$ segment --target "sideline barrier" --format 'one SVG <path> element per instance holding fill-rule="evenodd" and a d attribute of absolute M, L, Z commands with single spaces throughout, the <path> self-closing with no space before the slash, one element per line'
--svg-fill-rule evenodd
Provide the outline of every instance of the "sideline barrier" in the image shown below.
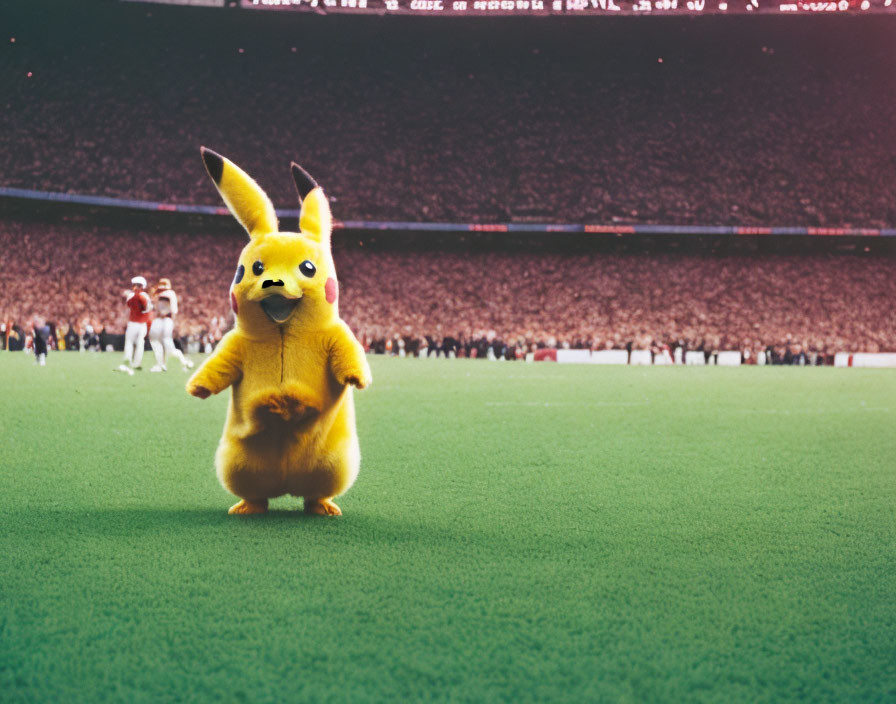
<path fill-rule="evenodd" d="M 720 351 L 717 355 L 716 364 L 720 366 L 741 366 L 741 352 L 737 351 Z"/>
<path fill-rule="evenodd" d="M 634 350 L 630 353 L 623 349 L 589 351 L 584 349 L 538 349 L 532 356 L 532 361 L 555 361 L 561 363 L 581 363 L 643 366 L 672 364 L 672 358 L 670 354 L 659 355 L 654 359 L 650 350 Z M 723 366 L 741 366 L 741 351 L 723 351 L 718 353 L 714 362 L 711 357 L 710 365 L 715 364 Z M 707 366 L 704 351 L 692 350 L 687 352 L 684 364 L 694 366 Z M 896 365 L 896 354 L 893 354 L 894 361 Z"/>
<path fill-rule="evenodd" d="M 896 367 L 896 353 L 856 353 L 852 355 L 852 367 L 879 368 L 891 368 Z"/>
<path fill-rule="evenodd" d="M 591 351 L 586 349 L 558 349 L 556 352 L 556 361 L 559 363 L 589 363 L 591 360 Z"/>
<path fill-rule="evenodd" d="M 628 352 L 625 350 L 600 350 L 592 352 L 590 361 L 594 364 L 617 364 L 626 365 L 628 362 Z"/>
<path fill-rule="evenodd" d="M 671 354 L 668 349 L 666 349 L 660 353 L 655 355 L 653 361 L 653 365 L 664 366 L 672 365 L 674 362 Z"/>
<path fill-rule="evenodd" d="M 555 232 L 618 235 L 622 234 L 669 235 L 794 235 L 817 236 L 867 236 L 896 237 L 896 228 L 808 227 L 746 227 L 730 226 L 631 224 L 595 225 L 591 224 L 511 223 L 460 223 L 352 220 L 333 221 L 333 229 L 401 231 L 543 233 Z M 0 187 L 0 197 L 149 211 L 197 214 L 231 217 L 228 209 L 220 206 L 161 203 L 152 201 L 64 193 L 7 187 Z M 300 209 L 276 209 L 278 217 L 299 218 Z"/>
<path fill-rule="evenodd" d="M 896 368 L 896 353 L 836 353 L 834 361 L 834 367 L 888 368 Z"/>
<path fill-rule="evenodd" d="M 632 365 L 652 365 L 652 356 L 650 350 L 633 350 L 631 351 L 629 363 Z"/>
<path fill-rule="evenodd" d="M 706 361 L 704 351 L 694 350 L 688 350 L 685 355 L 685 365 L 694 366 L 706 366 Z"/>
<path fill-rule="evenodd" d="M 672 365 L 671 356 L 660 357 L 652 360 L 650 350 L 632 350 L 631 355 L 625 350 L 599 350 L 595 351 L 571 349 L 541 349 L 536 351 L 532 357 L 532 361 L 553 361 L 563 363 L 585 363 L 611 365 Z M 834 356 L 834 367 L 896 368 L 896 353 L 848 353 L 842 352 Z M 707 364 L 704 351 L 690 350 L 685 355 L 684 364 L 688 366 L 710 366 L 714 365 L 730 367 L 742 365 L 741 352 L 736 350 L 718 351 Z M 765 353 L 761 350 L 757 356 L 757 366 L 765 366 Z"/>

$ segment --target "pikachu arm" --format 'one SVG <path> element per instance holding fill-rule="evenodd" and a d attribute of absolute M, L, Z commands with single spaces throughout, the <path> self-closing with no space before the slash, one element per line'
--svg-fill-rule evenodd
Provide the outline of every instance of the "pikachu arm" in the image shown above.
<path fill-rule="evenodd" d="M 346 324 L 341 319 L 333 331 L 331 339 L 329 363 L 332 373 L 340 384 L 351 384 L 360 389 L 366 388 L 372 381 L 371 371 L 363 348 Z"/>
<path fill-rule="evenodd" d="M 200 398 L 206 398 L 212 394 L 219 393 L 242 377 L 241 350 L 240 337 L 232 330 L 223 337 L 213 352 L 188 381 L 186 387 L 187 392 Z"/>

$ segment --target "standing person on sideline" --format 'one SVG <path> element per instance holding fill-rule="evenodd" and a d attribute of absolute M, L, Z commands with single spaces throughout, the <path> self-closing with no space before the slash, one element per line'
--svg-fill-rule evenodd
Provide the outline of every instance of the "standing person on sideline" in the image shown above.
<path fill-rule="evenodd" d="M 153 372 L 167 371 L 167 362 L 173 357 L 178 359 L 185 371 L 193 367 L 193 363 L 184 356 L 182 352 L 175 347 L 173 339 L 174 317 L 178 311 L 177 295 L 171 287 L 170 279 L 160 278 L 155 290 L 155 303 L 156 317 L 150 326 L 149 337 L 156 361 L 156 365 L 149 370 Z"/>
<path fill-rule="evenodd" d="M 141 369 L 144 345 L 152 304 L 148 295 L 144 290 L 146 286 L 146 279 L 140 275 L 131 279 L 132 289 L 124 293 L 129 311 L 129 318 L 125 335 L 124 350 L 125 360 L 117 369 L 132 375 L 135 369 Z"/>
<path fill-rule="evenodd" d="M 48 342 L 50 335 L 50 329 L 45 320 L 35 315 L 32 320 L 32 346 L 35 357 L 35 362 L 41 366 L 45 366 L 47 357 L 48 347 Z"/>

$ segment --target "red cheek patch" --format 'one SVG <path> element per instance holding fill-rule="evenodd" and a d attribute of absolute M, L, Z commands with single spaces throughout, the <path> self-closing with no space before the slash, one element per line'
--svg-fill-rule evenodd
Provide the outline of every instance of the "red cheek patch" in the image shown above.
<path fill-rule="evenodd" d="M 234 292 L 231 288 L 230 295 L 231 307 L 234 314 L 238 314 L 238 305 L 236 297 Z"/>
<path fill-rule="evenodd" d="M 337 300 L 338 294 L 338 284 L 335 278 L 331 277 L 327 279 L 325 287 L 325 293 L 327 302 L 331 304 Z"/>

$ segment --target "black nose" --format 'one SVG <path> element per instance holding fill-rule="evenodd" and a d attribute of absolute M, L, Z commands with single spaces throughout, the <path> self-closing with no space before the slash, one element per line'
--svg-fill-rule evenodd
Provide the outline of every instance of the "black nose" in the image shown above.
<path fill-rule="evenodd" d="M 284 286 L 284 282 L 281 280 L 274 281 L 272 280 L 265 280 L 262 285 L 262 289 L 272 286 Z"/>

